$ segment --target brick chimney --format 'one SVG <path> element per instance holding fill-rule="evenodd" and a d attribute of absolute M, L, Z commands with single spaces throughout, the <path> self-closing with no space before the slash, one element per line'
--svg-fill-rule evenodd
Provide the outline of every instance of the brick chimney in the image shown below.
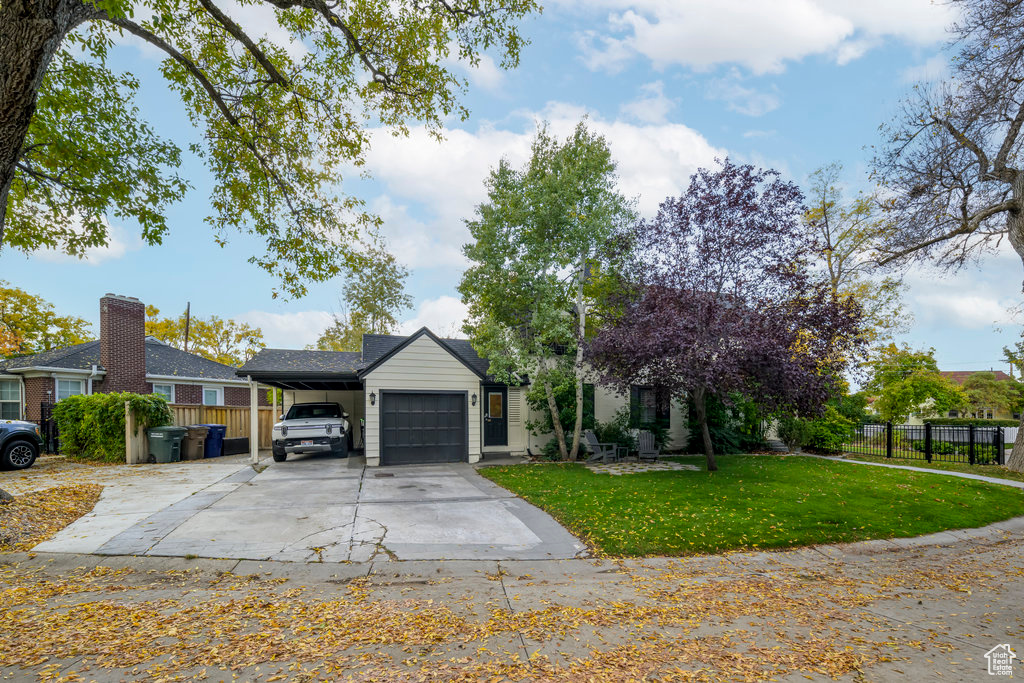
<path fill-rule="evenodd" d="M 107 293 L 100 301 L 100 361 L 106 372 L 102 392 L 118 392 L 127 391 L 139 393 L 150 393 L 146 382 L 145 335 L 145 306 L 139 299 Z"/>

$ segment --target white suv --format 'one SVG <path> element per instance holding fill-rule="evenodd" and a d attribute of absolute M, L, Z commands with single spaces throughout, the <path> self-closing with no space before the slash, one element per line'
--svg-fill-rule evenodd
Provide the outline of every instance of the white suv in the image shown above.
<path fill-rule="evenodd" d="M 292 404 L 287 414 L 282 416 L 282 421 L 273 426 L 272 447 L 273 458 L 277 462 L 284 462 L 288 454 L 328 452 L 346 458 L 352 445 L 352 435 L 351 426 L 348 420 L 349 414 L 337 403 L 324 402 Z"/>

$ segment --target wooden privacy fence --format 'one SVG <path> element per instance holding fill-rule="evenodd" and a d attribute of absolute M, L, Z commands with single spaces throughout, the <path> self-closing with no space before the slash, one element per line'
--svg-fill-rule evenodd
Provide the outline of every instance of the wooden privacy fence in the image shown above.
<path fill-rule="evenodd" d="M 250 407 L 232 407 L 170 404 L 174 419 L 174 425 L 181 426 L 196 424 L 222 424 L 227 426 L 226 438 L 250 437 Z M 259 448 L 266 449 L 271 447 L 271 434 L 273 423 L 273 408 L 264 406 L 258 408 Z"/>

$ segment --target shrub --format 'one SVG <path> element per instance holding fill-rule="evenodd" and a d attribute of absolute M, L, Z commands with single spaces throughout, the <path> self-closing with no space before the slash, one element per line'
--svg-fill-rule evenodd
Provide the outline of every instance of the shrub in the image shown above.
<path fill-rule="evenodd" d="M 173 417 L 165 399 L 157 395 L 143 395 L 124 392 L 116 393 L 71 396 L 54 404 L 53 413 L 60 435 L 61 449 L 65 454 L 91 460 L 111 462 L 123 462 L 125 457 L 125 401 L 134 415 L 138 430 L 171 424 Z"/>
<path fill-rule="evenodd" d="M 940 418 L 928 418 L 923 421 L 927 424 L 931 424 L 941 426 L 968 426 L 972 425 L 976 426 L 997 427 L 1016 427 L 1020 425 L 1020 421 L 1007 419 L 989 420 L 969 418 Z"/>
<path fill-rule="evenodd" d="M 627 406 L 617 411 L 612 419 L 607 422 L 596 422 L 594 428 L 598 441 L 602 443 L 612 443 L 626 447 L 631 451 L 635 451 L 638 447 L 636 438 L 633 431 L 630 427 L 630 412 Z M 667 441 L 667 431 L 662 425 L 644 425 L 643 429 L 651 431 L 654 435 L 659 447 L 663 446 Z"/>
<path fill-rule="evenodd" d="M 855 423 L 839 412 L 835 406 L 828 405 L 821 417 L 806 421 L 806 445 L 813 449 L 831 453 L 842 451 L 843 445 L 851 439 L 856 427 Z"/>
<path fill-rule="evenodd" d="M 734 415 L 732 410 L 716 397 L 708 397 L 706 404 L 706 410 L 707 422 L 713 448 L 714 454 L 726 454 L 739 453 L 743 451 L 743 436 L 740 431 L 741 420 Z M 691 401 L 688 407 L 688 432 L 687 453 L 704 453 L 704 446 L 701 428 L 696 416 L 696 411 Z"/>
<path fill-rule="evenodd" d="M 791 415 L 784 415 L 779 418 L 777 425 L 777 433 L 780 440 L 792 451 L 796 451 L 806 442 L 808 433 L 808 427 L 806 421 L 798 417 Z"/>

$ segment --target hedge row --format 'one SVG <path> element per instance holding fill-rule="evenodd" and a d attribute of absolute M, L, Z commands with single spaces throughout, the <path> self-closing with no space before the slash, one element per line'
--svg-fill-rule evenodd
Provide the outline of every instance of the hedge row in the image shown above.
<path fill-rule="evenodd" d="M 144 395 L 125 392 L 115 393 L 70 396 L 54 404 L 53 413 L 60 436 L 61 450 L 64 454 L 85 459 L 109 462 L 125 462 L 125 403 L 128 402 L 138 429 L 168 425 L 173 422 L 173 415 L 164 397 L 157 395 Z"/>
<path fill-rule="evenodd" d="M 1001 419 L 997 420 L 991 420 L 968 418 L 929 418 L 924 420 L 925 423 L 940 426 L 969 426 L 1000 427 L 1016 427 L 1020 425 L 1020 421 L 1016 420 Z"/>

